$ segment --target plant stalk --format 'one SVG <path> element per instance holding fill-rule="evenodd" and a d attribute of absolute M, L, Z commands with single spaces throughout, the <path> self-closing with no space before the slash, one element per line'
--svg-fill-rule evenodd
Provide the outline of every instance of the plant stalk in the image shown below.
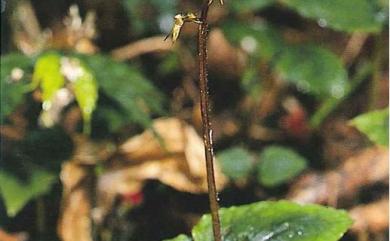
<path fill-rule="evenodd" d="M 39 197 L 36 202 L 36 215 L 37 223 L 36 221 L 37 234 L 38 236 L 41 240 L 44 239 L 45 233 L 46 215 L 45 208 L 45 202 L 43 197 Z"/>
<path fill-rule="evenodd" d="M 209 115 L 210 109 L 208 95 L 207 62 L 208 62 L 207 55 L 208 22 L 207 21 L 208 10 L 211 3 L 209 0 L 205 0 L 202 6 L 200 18 L 201 24 L 199 24 L 198 41 L 199 72 L 200 96 L 201 113 L 203 129 L 203 137 L 205 149 L 205 153 L 207 176 L 208 191 L 210 208 L 212 221 L 212 225 L 214 237 L 214 241 L 221 241 L 221 228 L 219 216 L 219 209 L 214 170 L 214 158 L 212 136 L 212 130 Z"/>

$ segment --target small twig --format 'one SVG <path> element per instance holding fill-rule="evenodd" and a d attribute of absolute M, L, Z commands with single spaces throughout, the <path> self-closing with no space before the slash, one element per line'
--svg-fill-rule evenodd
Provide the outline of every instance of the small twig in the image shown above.
<path fill-rule="evenodd" d="M 207 48 L 208 26 L 207 18 L 209 7 L 212 1 L 205 0 L 202 5 L 200 18 L 199 19 L 201 23 L 199 24 L 198 41 L 199 70 L 200 92 L 200 97 L 201 111 L 203 130 L 203 136 L 205 148 L 205 152 L 207 175 L 207 180 L 209 192 L 209 198 L 213 232 L 214 236 L 214 241 L 221 241 L 221 228 L 218 210 L 219 209 L 213 163 L 214 165 L 214 159 L 212 137 L 212 130 L 209 116 L 210 106 L 209 108 L 208 91 L 207 66 Z"/>
<path fill-rule="evenodd" d="M 369 89 L 370 91 L 370 95 L 368 105 L 369 110 L 373 110 L 375 109 L 377 104 L 378 104 L 380 84 L 381 78 L 381 71 L 383 59 L 383 44 L 384 46 L 382 39 L 380 35 L 379 35 L 375 37 L 374 42 L 374 46 L 372 59 L 373 69 L 372 74 L 372 78 Z"/>
<path fill-rule="evenodd" d="M 364 33 L 353 33 L 348 42 L 343 53 L 342 54 L 341 58 L 346 65 L 348 65 L 352 63 L 354 59 L 358 56 L 368 37 L 368 34 Z"/>
<path fill-rule="evenodd" d="M 127 45 L 113 50 L 111 53 L 113 57 L 114 58 L 118 60 L 126 60 L 131 59 L 140 55 L 152 52 L 156 52 L 167 51 L 171 50 L 173 46 L 172 45 L 171 43 L 163 41 L 165 37 L 166 36 L 154 36 L 156 37 L 152 37 L 144 39 L 131 43 Z"/>
<path fill-rule="evenodd" d="M 334 204 L 338 201 L 346 202 L 354 199 L 362 186 L 369 186 L 380 183 L 386 183 L 388 179 L 389 163 L 388 152 L 387 148 L 377 146 L 365 149 L 348 158 L 336 169 L 321 173 L 316 172 L 308 173 L 302 176 L 291 186 L 287 199 L 301 203 L 315 203 L 322 204 L 332 202 Z M 331 195 L 339 195 L 336 197 Z"/>
<path fill-rule="evenodd" d="M 36 220 L 37 218 L 36 227 L 38 232 L 38 236 L 42 238 L 45 236 L 45 227 L 46 219 L 45 215 L 46 215 L 45 207 L 45 203 L 43 197 L 39 197 L 36 202 Z"/>

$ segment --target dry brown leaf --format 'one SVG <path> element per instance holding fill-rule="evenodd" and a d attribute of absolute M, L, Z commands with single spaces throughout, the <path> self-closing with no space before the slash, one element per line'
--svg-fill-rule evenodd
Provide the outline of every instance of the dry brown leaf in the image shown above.
<path fill-rule="evenodd" d="M 388 230 L 389 224 L 389 201 L 387 197 L 385 197 L 377 201 L 366 205 L 362 205 L 355 207 L 349 211 L 350 216 L 353 218 L 354 222 L 352 228 L 351 226 L 351 231 L 357 233 L 363 231 L 361 230 L 366 230 L 372 233 L 379 233 Z"/>
<path fill-rule="evenodd" d="M 93 142 L 89 140 L 87 136 L 81 135 L 75 135 L 72 137 L 75 149 L 73 153 L 72 162 L 83 165 L 94 165 L 100 162 L 104 162 L 113 154 L 116 149 L 113 143 L 107 141 Z"/>
<path fill-rule="evenodd" d="M 203 193 L 207 192 L 207 183 L 204 148 L 202 140 L 197 134 L 194 128 L 179 119 L 173 118 L 157 119 L 153 125 L 153 129 L 159 134 L 160 142 L 152 131 L 148 130 L 141 134 L 130 139 L 120 146 L 118 155 L 119 159 L 112 162 L 126 163 L 126 165 L 108 167 L 107 171 L 99 177 L 97 188 L 100 212 L 105 213 L 110 207 L 118 194 L 137 193 L 141 188 L 145 180 L 152 179 L 156 179 L 167 185 L 181 191 L 195 193 Z M 217 188 L 220 189 L 225 185 L 226 179 L 221 172 L 218 166 L 215 166 L 216 182 Z"/>
<path fill-rule="evenodd" d="M 76 148 L 72 161 L 67 162 L 62 168 L 61 179 L 64 186 L 62 213 L 58 228 L 58 232 L 63 241 L 75 240 L 86 241 L 91 241 L 91 216 L 96 224 L 101 224 L 118 196 L 128 196 L 129 194 L 140 193 L 145 181 L 151 179 L 155 179 L 180 191 L 195 193 L 207 193 L 207 183 L 204 148 L 203 143 L 193 127 L 178 119 L 172 118 L 156 120 L 153 125 L 153 130 L 148 130 L 141 134 L 130 139 L 120 146 L 110 162 L 106 162 L 106 169 L 98 178 L 95 184 L 91 182 L 93 178 L 92 168 L 99 160 L 104 161 L 112 152 L 104 151 L 104 146 L 92 143 L 82 136 L 74 136 L 74 140 Z M 218 166 L 215 167 L 217 189 L 221 189 L 226 182 L 226 178 L 222 175 Z M 91 207 L 90 193 L 93 185 L 96 185 L 97 195 L 96 207 Z M 157 137 L 154 132 L 159 133 Z"/>
<path fill-rule="evenodd" d="M 161 160 L 163 162 L 172 159 L 179 163 L 183 168 L 187 168 L 189 173 L 188 174 L 190 178 L 202 178 L 206 181 L 206 173 L 204 161 L 204 147 L 201 139 L 196 132 L 194 128 L 185 123 L 185 122 L 175 118 L 164 118 L 154 121 L 153 128 L 159 137 L 152 131 L 148 130 L 141 134 L 132 138 L 119 147 L 119 154 L 124 160 L 130 164 L 142 161 L 157 161 Z M 216 168 L 216 175 L 219 182 L 217 186 L 222 187 L 225 181 L 217 165 Z"/>
<path fill-rule="evenodd" d="M 150 129 L 141 134 L 132 138 L 123 144 L 119 149 L 120 154 L 129 164 L 133 164 L 139 161 L 158 162 L 162 163 L 160 169 L 165 169 L 164 163 L 178 163 L 173 167 L 167 168 L 187 174 L 186 175 L 187 179 L 191 182 L 195 181 L 197 188 L 191 188 L 191 185 L 188 186 L 179 184 L 173 180 L 166 178 L 162 178 L 164 183 L 178 189 L 183 191 L 192 192 L 207 192 L 207 187 L 202 185 L 206 183 L 206 177 L 205 158 L 203 142 L 196 132 L 194 128 L 183 121 L 175 118 L 162 118 L 154 121 L 153 126 L 154 131 L 158 134 L 159 138 Z M 217 164 L 215 164 L 217 187 L 218 189 L 222 188 L 226 181 Z M 150 174 L 151 178 L 156 178 L 154 174 Z"/>
<path fill-rule="evenodd" d="M 163 141 L 163 145 L 161 145 L 161 142 L 156 138 L 156 134 L 149 130 L 148 130 L 141 134 L 131 138 L 124 143 L 119 147 L 119 153 L 126 162 L 130 162 L 150 160 L 163 158 L 168 155 L 179 154 L 177 153 L 183 152 L 185 144 L 185 135 L 184 130 L 185 126 L 179 120 L 171 118 L 173 119 L 164 119 L 156 120 L 153 125 L 154 130 L 156 131 Z"/>
<path fill-rule="evenodd" d="M 58 225 L 58 233 L 62 241 L 92 241 L 91 230 L 91 192 L 90 194 L 91 186 L 91 180 L 89 176 L 87 167 L 83 166 L 71 161 L 64 164 L 60 176 L 63 186 L 63 197 L 61 207 L 61 213 Z"/>
<path fill-rule="evenodd" d="M 348 199 L 352 198 L 357 192 L 361 186 L 365 186 L 379 182 L 388 182 L 388 176 L 389 167 L 388 158 L 388 149 L 380 147 L 372 147 L 360 152 L 345 161 L 338 169 L 324 173 L 309 173 L 301 177 L 292 187 L 288 195 L 288 199 L 303 203 L 326 203 L 335 205 L 337 200 L 341 198 Z"/>
<path fill-rule="evenodd" d="M 80 135 L 75 135 L 73 138 L 75 149 L 71 160 L 63 164 L 60 176 L 61 181 L 63 185 L 63 194 L 61 206 L 61 213 L 58 225 L 58 231 L 59 235 L 63 241 L 72 241 L 76 240 L 81 241 L 92 241 L 91 231 L 92 225 L 91 217 L 95 214 L 92 210 L 92 199 L 94 196 L 93 192 L 95 184 L 94 169 L 94 165 L 100 161 L 104 161 L 112 154 L 114 150 L 109 143 L 95 143 L 90 141 L 87 137 Z"/>

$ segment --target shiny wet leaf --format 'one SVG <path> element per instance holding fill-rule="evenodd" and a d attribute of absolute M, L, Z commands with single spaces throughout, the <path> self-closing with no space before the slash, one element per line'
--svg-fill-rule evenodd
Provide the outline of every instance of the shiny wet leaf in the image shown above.
<path fill-rule="evenodd" d="M 286 48 L 275 61 L 275 69 L 285 81 L 287 81 L 295 85 L 299 91 L 313 95 L 322 98 L 330 97 L 339 98 L 343 97 L 349 87 L 347 80 L 347 73 L 340 59 L 334 54 L 328 50 L 323 48 L 311 45 L 299 45 Z"/>
<path fill-rule="evenodd" d="M 342 210 L 338 210 L 317 205 L 301 205 L 286 201 L 265 201 L 246 205 L 221 209 L 220 212 L 222 227 L 223 241 L 324 241 L 335 241 L 340 239 L 352 223 L 346 212 Z M 198 224 L 193 228 L 192 233 L 194 241 L 213 241 L 210 215 L 204 215 Z"/>
<path fill-rule="evenodd" d="M 356 31 L 365 32 L 376 32 L 380 31 L 385 20 L 376 8 L 374 1 L 368 0 L 356 0 L 352 1 L 348 0 L 328 0 L 324 1 L 312 0 L 284 0 L 281 2 L 294 9 L 303 16 L 317 20 L 320 26 L 325 27 L 329 26 L 333 29 L 350 32 Z"/>

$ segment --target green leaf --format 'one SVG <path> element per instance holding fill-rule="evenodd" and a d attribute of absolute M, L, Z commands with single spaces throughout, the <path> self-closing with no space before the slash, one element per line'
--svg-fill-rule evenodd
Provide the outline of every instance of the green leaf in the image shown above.
<path fill-rule="evenodd" d="M 306 166 L 307 162 L 305 158 L 301 156 L 293 150 L 285 147 L 277 146 L 270 146 L 263 150 L 260 156 L 260 161 L 257 167 L 258 171 L 258 181 L 266 186 L 271 187 L 278 185 L 285 182 L 299 174 Z"/>
<path fill-rule="evenodd" d="M 238 1 L 230 1 L 228 5 L 230 8 L 231 6 L 232 11 L 237 12 L 250 12 L 257 11 L 265 7 L 276 1 L 274 0 L 242 0 Z"/>
<path fill-rule="evenodd" d="M 170 239 L 163 240 L 166 241 L 189 241 L 193 240 L 189 237 L 183 234 L 180 235 L 174 238 Z"/>
<path fill-rule="evenodd" d="M 10 173 L 0 170 L 0 193 L 4 201 L 6 208 L 8 216 L 12 217 L 16 215 L 25 205 L 29 201 L 49 191 L 52 185 L 56 181 L 56 176 L 42 169 L 35 167 L 30 169 L 31 174 L 27 180 L 22 180 L 15 176 Z"/>
<path fill-rule="evenodd" d="M 299 45 L 286 48 L 275 61 L 275 68 L 284 80 L 288 81 L 296 85 L 299 90 L 312 94 L 320 98 L 334 97 L 335 98 L 342 98 L 349 87 L 347 80 L 347 73 L 340 59 L 334 54 L 328 50 L 320 47 L 310 45 L 306 46 Z"/>
<path fill-rule="evenodd" d="M 234 147 L 227 150 L 222 151 L 217 155 L 217 159 L 221 167 L 223 173 L 230 178 L 234 180 L 247 177 L 250 173 L 252 169 L 254 163 L 254 159 L 252 155 L 245 149 L 240 147 Z"/>
<path fill-rule="evenodd" d="M 354 118 L 350 123 L 360 131 L 366 135 L 373 142 L 380 145 L 389 146 L 389 135 L 388 137 L 389 129 L 389 111 L 387 107 L 386 109 L 369 112 L 358 116 Z"/>
<path fill-rule="evenodd" d="M 372 63 L 364 62 L 359 64 L 356 68 L 357 70 L 353 77 L 351 78 L 350 82 L 350 86 L 341 98 L 328 98 L 323 101 L 310 118 L 310 128 L 314 129 L 318 128 L 322 123 L 329 115 L 331 113 L 349 96 L 357 89 L 360 85 L 372 72 Z"/>
<path fill-rule="evenodd" d="M 95 109 L 98 98 L 98 89 L 97 82 L 93 74 L 89 68 L 84 63 L 80 63 L 79 67 L 80 73 L 78 77 L 73 82 L 73 88 L 76 99 L 80 107 L 82 113 L 84 124 L 83 130 L 85 134 L 90 134 L 91 124 L 91 120 L 92 114 Z"/>
<path fill-rule="evenodd" d="M 376 11 L 375 6 L 372 0 L 318 0 L 282 0 L 286 5 L 294 9 L 303 16 L 317 20 L 318 20 L 320 24 L 327 25 L 332 28 L 338 30 L 350 32 L 358 31 L 363 32 L 379 32 L 385 19 Z"/>
<path fill-rule="evenodd" d="M 60 60 L 61 56 L 58 54 L 53 52 L 49 52 L 40 56 L 35 64 L 34 71 L 32 79 L 32 88 L 36 88 L 40 84 L 42 92 L 43 106 L 44 110 L 50 108 L 52 99 L 58 89 L 59 90 L 64 85 L 65 81 L 64 77 L 61 72 L 61 65 Z"/>
<path fill-rule="evenodd" d="M 351 225 L 352 221 L 345 211 L 319 206 L 321 205 L 301 205 L 286 201 L 280 201 L 276 202 L 270 201 L 265 201 L 236 207 L 224 208 L 220 209 L 220 213 L 222 228 L 223 240 L 228 241 L 307 241 L 338 241 Z M 198 224 L 193 228 L 192 233 L 194 241 L 213 241 L 211 218 L 209 214 L 203 216 Z"/>
<path fill-rule="evenodd" d="M 117 102 L 124 110 L 130 121 L 143 125 L 145 127 L 149 126 L 151 122 L 151 113 L 161 114 L 164 113 L 162 105 L 164 101 L 162 94 L 135 68 L 124 63 L 117 62 L 105 56 L 99 55 L 93 56 L 80 56 L 94 72 L 99 85 L 106 94 Z"/>
<path fill-rule="evenodd" d="M 255 56 L 263 58 L 266 60 L 273 58 L 277 53 L 283 49 L 284 45 L 282 37 L 276 29 L 269 25 L 260 23 L 252 24 L 229 21 L 222 26 L 222 29 L 226 36 L 228 40 L 237 46 L 240 46 L 249 53 Z"/>
<path fill-rule="evenodd" d="M 22 103 L 25 92 L 26 77 L 31 71 L 33 65 L 32 60 L 28 57 L 24 55 L 17 53 L 12 53 L 1 57 L 1 89 L 0 96 L 1 102 L 0 121 L 3 122 L 6 116 L 8 116 L 18 105 Z M 12 73 L 21 74 L 21 79 L 12 79 Z"/>

